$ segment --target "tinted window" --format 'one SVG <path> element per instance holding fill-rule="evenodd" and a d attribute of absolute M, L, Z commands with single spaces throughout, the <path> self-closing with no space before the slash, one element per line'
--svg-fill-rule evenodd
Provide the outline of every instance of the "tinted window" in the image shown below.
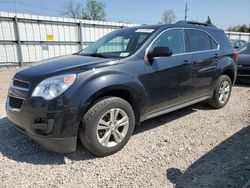
<path fill-rule="evenodd" d="M 250 54 L 250 43 L 246 44 L 248 45 L 245 45 L 239 53 L 242 54 Z"/>
<path fill-rule="evenodd" d="M 240 48 L 244 47 L 245 43 L 244 41 L 240 41 Z"/>
<path fill-rule="evenodd" d="M 188 51 L 191 52 L 199 51 L 210 50 L 212 49 L 212 46 L 210 40 L 211 37 L 206 33 L 202 31 L 194 30 L 188 30 L 190 29 L 186 30 L 187 39 L 188 43 Z"/>
<path fill-rule="evenodd" d="M 124 29 L 115 31 L 108 34 L 103 37 L 86 48 L 82 50 L 79 54 L 81 55 L 90 56 L 96 56 L 106 58 L 104 57 L 120 58 L 124 58 L 132 54 L 139 49 L 139 48 L 147 39 L 154 31 L 154 29 L 139 29 L 133 28 L 135 29 Z"/>
<path fill-rule="evenodd" d="M 220 48 L 224 50 L 224 52 L 228 53 L 232 53 L 233 51 L 233 47 L 228 38 L 224 32 L 225 31 L 213 31 L 213 33 L 211 33 L 213 37 L 218 42 L 220 46 Z"/>
<path fill-rule="evenodd" d="M 237 41 L 232 45 L 235 47 L 240 47 L 240 45 L 239 41 Z"/>
<path fill-rule="evenodd" d="M 185 44 L 183 34 L 183 30 L 179 30 L 175 29 L 177 30 L 170 30 L 166 31 L 159 36 L 154 42 L 152 45 L 152 48 L 157 47 L 169 47 L 173 52 L 173 54 L 176 54 L 185 53 Z"/>
<path fill-rule="evenodd" d="M 210 37 L 211 47 L 213 49 L 217 49 L 218 47 L 218 45 L 213 38 Z"/>
<path fill-rule="evenodd" d="M 99 53 L 118 52 L 122 52 L 126 51 L 127 46 L 129 42 L 130 38 L 124 38 L 123 36 L 119 36 L 109 41 L 98 48 L 97 51 Z"/>

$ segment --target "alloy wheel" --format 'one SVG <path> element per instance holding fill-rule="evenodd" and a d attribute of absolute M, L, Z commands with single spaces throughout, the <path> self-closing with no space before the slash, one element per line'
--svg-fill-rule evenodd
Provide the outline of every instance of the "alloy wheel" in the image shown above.
<path fill-rule="evenodd" d="M 226 103 L 229 97 L 230 93 L 230 83 L 226 80 L 225 80 L 221 83 L 219 91 L 219 102 L 222 104 Z"/>
<path fill-rule="evenodd" d="M 113 108 L 104 113 L 104 114 L 100 120 L 99 120 L 96 132 L 98 141 L 102 146 L 107 147 L 113 147 L 119 144 L 125 137 L 128 131 L 129 125 L 129 118 L 126 112 L 123 110 L 119 108 Z"/>

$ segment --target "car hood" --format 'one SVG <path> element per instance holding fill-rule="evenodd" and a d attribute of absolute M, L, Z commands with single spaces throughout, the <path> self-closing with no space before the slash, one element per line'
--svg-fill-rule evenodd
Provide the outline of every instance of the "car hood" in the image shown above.
<path fill-rule="evenodd" d="M 241 65 L 249 65 L 250 67 L 250 54 L 239 54 L 238 60 L 238 64 Z"/>
<path fill-rule="evenodd" d="M 67 56 L 64 56 L 50 59 L 38 62 L 38 63 L 31 64 L 31 65 L 22 69 L 18 72 L 16 73 L 15 77 L 16 79 L 25 80 L 29 81 L 33 79 L 40 78 L 42 79 L 51 76 L 58 74 L 77 72 L 79 72 L 93 68 L 96 68 L 118 64 L 119 60 L 110 59 L 106 58 L 102 58 L 86 56 L 76 55 L 71 55 Z"/>

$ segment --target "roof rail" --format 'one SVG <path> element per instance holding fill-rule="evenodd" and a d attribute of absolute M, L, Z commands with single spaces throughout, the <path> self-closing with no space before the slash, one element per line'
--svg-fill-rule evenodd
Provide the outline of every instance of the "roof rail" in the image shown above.
<path fill-rule="evenodd" d="M 199 25 L 205 26 L 216 27 L 215 25 L 207 23 L 200 22 L 190 21 L 179 21 L 175 23 L 178 24 L 186 24 Z"/>

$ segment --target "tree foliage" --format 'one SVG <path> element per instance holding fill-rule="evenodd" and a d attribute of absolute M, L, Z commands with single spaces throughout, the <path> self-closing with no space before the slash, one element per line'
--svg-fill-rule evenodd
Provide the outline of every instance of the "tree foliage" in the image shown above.
<path fill-rule="evenodd" d="M 90 20 L 93 20 L 104 21 L 106 16 L 105 9 L 105 4 L 101 2 L 99 2 L 95 0 L 87 0 L 87 3 L 85 7 L 80 3 L 74 3 L 73 0 L 68 1 L 63 8 L 63 15 L 67 15 L 68 17 L 75 18 Z"/>
<path fill-rule="evenodd" d="M 176 18 L 176 16 L 174 10 L 170 9 L 166 9 L 168 10 L 165 10 L 162 16 L 162 22 L 167 24 L 175 22 Z"/>
<path fill-rule="evenodd" d="M 228 31 L 239 32 L 245 32 L 250 33 L 250 23 L 248 27 L 246 24 L 242 24 L 244 25 L 241 25 L 230 27 L 227 29 Z"/>
<path fill-rule="evenodd" d="M 83 7 L 82 4 L 78 3 L 74 3 L 73 0 L 69 0 L 71 1 L 66 2 L 64 6 L 63 7 L 62 15 L 65 15 L 71 18 L 77 19 L 81 18 L 82 14 Z"/>
<path fill-rule="evenodd" d="M 88 0 L 86 7 L 83 12 L 82 18 L 84 19 L 93 20 L 101 20 L 101 21 L 105 20 L 106 13 L 105 12 L 105 4 L 101 2 L 98 2 L 94 0 Z"/>

